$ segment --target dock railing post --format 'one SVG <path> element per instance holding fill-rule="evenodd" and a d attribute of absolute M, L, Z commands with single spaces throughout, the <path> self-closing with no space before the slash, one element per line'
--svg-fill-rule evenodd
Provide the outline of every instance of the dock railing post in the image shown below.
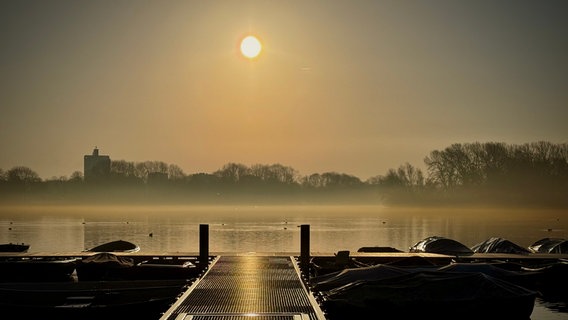
<path fill-rule="evenodd" d="M 301 225 L 300 246 L 301 246 L 300 251 L 300 267 L 305 276 L 309 276 L 310 254 L 310 225 L 303 224 L 305 225 Z"/>
<path fill-rule="evenodd" d="M 200 224 L 199 233 L 199 264 L 202 269 L 203 269 L 208 266 L 209 260 L 209 225 L 207 224 Z"/>

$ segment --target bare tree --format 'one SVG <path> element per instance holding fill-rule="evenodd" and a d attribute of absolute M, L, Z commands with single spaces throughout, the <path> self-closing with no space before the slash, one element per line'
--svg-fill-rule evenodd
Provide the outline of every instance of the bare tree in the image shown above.
<path fill-rule="evenodd" d="M 24 183 L 24 184 L 40 182 L 41 180 L 39 176 L 36 172 L 29 168 L 24 166 L 17 166 L 7 171 L 7 181 L 11 183 Z"/>
<path fill-rule="evenodd" d="M 228 182 L 234 182 L 234 183 L 238 182 L 242 177 L 250 174 L 250 169 L 246 166 L 242 164 L 233 163 L 229 163 L 225 165 L 224 164 L 223 168 L 213 173 L 213 174 L 217 176 L 222 180 Z"/>
<path fill-rule="evenodd" d="M 171 164 L 171 165 L 168 166 L 168 176 L 170 180 L 181 180 L 185 178 L 186 176 L 183 171 L 179 166 Z"/>

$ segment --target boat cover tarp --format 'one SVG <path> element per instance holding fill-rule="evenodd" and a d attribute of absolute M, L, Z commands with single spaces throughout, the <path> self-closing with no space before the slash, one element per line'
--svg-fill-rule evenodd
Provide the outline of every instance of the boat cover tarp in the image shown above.
<path fill-rule="evenodd" d="M 431 260 L 421 256 L 410 256 L 406 257 L 402 257 L 385 263 L 386 264 L 394 266 L 405 267 L 437 267 L 438 265 Z"/>
<path fill-rule="evenodd" d="M 455 240 L 443 237 L 437 236 L 432 236 L 422 240 L 418 242 L 410 248 L 409 252 L 428 253 L 434 253 L 454 255 L 467 254 L 471 254 L 474 252 L 472 250 L 463 244 Z"/>
<path fill-rule="evenodd" d="M 84 258 L 77 263 L 76 268 L 77 276 L 80 281 L 89 281 L 112 280 L 123 279 L 128 272 L 134 268 L 134 260 L 131 258 L 118 256 L 114 254 L 106 252 L 102 252 L 89 257 Z"/>
<path fill-rule="evenodd" d="M 111 267 L 130 267 L 134 266 L 134 262 L 132 258 L 119 256 L 111 253 L 105 252 L 101 252 L 103 253 L 98 253 L 92 256 L 84 258 L 80 260 L 81 264 L 86 265 L 97 265 Z"/>
<path fill-rule="evenodd" d="M 535 253 L 568 253 L 568 240 L 561 238 L 544 238 L 535 242 L 529 246 L 529 250 Z"/>
<path fill-rule="evenodd" d="M 394 266 L 383 264 L 377 264 L 369 267 L 351 268 L 312 278 L 311 282 L 315 291 L 324 291 L 339 287 L 360 280 L 376 280 L 410 273 L 411 271 Z"/>
<path fill-rule="evenodd" d="M 108 242 L 87 250 L 89 252 L 134 252 L 139 251 L 140 248 L 135 244 L 124 240 L 117 240 L 115 241 Z"/>
<path fill-rule="evenodd" d="M 532 312 L 536 296 L 536 292 L 503 280 L 480 273 L 419 272 L 379 280 L 367 281 L 357 281 L 328 291 L 322 304 L 323 308 L 335 319 L 351 319 L 360 318 L 370 314 L 379 315 L 395 315 L 399 319 L 415 316 L 423 318 L 450 319 L 484 319 L 502 316 L 506 319 L 528 319 Z"/>
<path fill-rule="evenodd" d="M 438 271 L 446 272 L 469 273 L 483 273 L 492 277 L 508 281 L 527 288 L 534 289 L 537 280 L 540 275 L 534 272 L 530 272 L 512 271 L 499 267 L 499 263 L 475 262 L 477 263 L 452 263 L 438 268 Z"/>
<path fill-rule="evenodd" d="M 4 244 L 0 244 L 0 252 L 26 252 L 29 248 L 30 247 L 28 244 L 20 243 L 22 244 L 12 243 L 8 243 Z"/>
<path fill-rule="evenodd" d="M 478 253 L 499 253 L 522 254 L 526 254 L 531 252 L 528 249 L 520 246 L 506 239 L 498 237 L 493 237 L 475 245 L 471 248 L 473 252 Z"/>

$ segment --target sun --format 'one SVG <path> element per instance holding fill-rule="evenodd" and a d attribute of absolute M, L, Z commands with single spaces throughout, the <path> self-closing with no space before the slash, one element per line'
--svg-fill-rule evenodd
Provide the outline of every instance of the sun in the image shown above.
<path fill-rule="evenodd" d="M 240 49 L 242 54 L 247 58 L 252 59 L 257 57 L 260 53 L 262 49 L 262 45 L 260 41 L 254 36 L 250 35 L 246 37 L 241 41 Z"/>

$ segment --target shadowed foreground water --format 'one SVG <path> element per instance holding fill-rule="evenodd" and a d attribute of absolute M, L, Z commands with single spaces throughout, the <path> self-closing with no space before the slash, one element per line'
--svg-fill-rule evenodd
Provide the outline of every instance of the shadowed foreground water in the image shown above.
<path fill-rule="evenodd" d="M 199 224 L 209 224 L 211 253 L 274 252 L 299 254 L 301 224 L 310 224 L 310 252 L 333 253 L 342 250 L 356 251 L 362 246 L 387 246 L 407 251 L 410 246 L 427 237 L 436 235 L 454 239 L 470 247 L 491 237 L 501 237 L 525 247 L 544 237 L 568 237 L 568 216 L 565 212 L 552 210 L 486 209 L 457 208 L 431 209 L 402 208 L 394 209 L 377 206 L 180 206 L 130 207 L 126 206 L 84 207 L 30 207 L 3 207 L 0 212 L 0 243 L 30 243 L 30 252 L 75 252 L 84 250 L 105 242 L 120 239 L 131 241 L 139 245 L 142 252 L 154 253 L 169 252 L 199 252 Z M 568 309 L 563 301 L 542 301 L 538 299 L 530 320 L 568 319 Z"/>

